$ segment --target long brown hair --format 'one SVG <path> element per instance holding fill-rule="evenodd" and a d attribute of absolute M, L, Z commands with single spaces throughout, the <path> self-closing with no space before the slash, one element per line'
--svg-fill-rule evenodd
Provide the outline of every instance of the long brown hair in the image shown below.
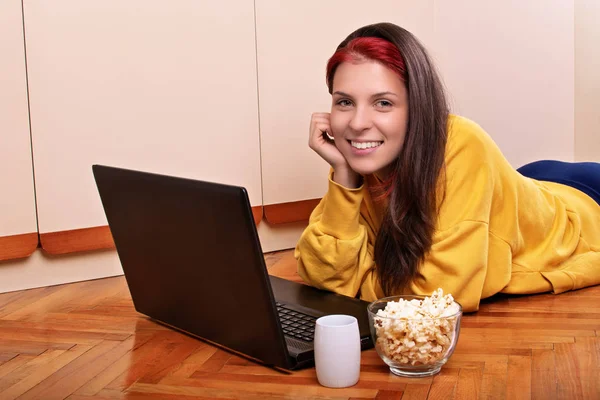
<path fill-rule="evenodd" d="M 338 47 L 332 59 L 341 61 L 328 63 L 327 82 L 331 93 L 336 67 L 345 59 L 339 55 L 355 38 L 372 37 L 383 39 L 396 46 L 402 59 L 395 64 L 404 66 L 403 70 L 389 66 L 398 73 L 406 86 L 408 94 L 408 124 L 404 143 L 399 155 L 392 165 L 391 179 L 388 183 L 387 209 L 376 239 L 374 254 L 378 277 L 383 291 L 387 296 L 402 290 L 419 274 L 419 266 L 431 248 L 433 233 L 437 222 L 438 190 L 438 180 L 443 174 L 449 109 L 443 85 L 427 52 L 415 36 L 399 26 L 389 23 L 380 23 L 363 27 L 350 34 Z M 384 65 L 390 64 L 388 60 L 358 51 L 357 56 L 380 62 Z"/>

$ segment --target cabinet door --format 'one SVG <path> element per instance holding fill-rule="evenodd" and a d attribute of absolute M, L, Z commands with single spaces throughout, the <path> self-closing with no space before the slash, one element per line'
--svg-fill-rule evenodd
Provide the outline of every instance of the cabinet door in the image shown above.
<path fill-rule="evenodd" d="M 248 191 L 252 205 L 257 207 L 257 216 L 262 215 L 262 205 L 258 124 L 254 8 L 252 0 L 197 1 L 133 0 L 52 1 L 24 0 L 24 8 L 31 96 L 31 117 L 40 229 L 42 247 L 51 254 L 111 246 L 112 242 L 90 167 L 95 163 L 245 186 Z"/>
<path fill-rule="evenodd" d="M 435 2 L 436 50 L 440 67 L 454 104 L 454 111 L 478 122 L 495 140 L 513 166 L 517 167 L 534 160 L 552 158 L 572 161 L 574 154 L 574 8 L 572 0 L 544 0 L 483 2 L 475 0 L 458 0 L 450 2 Z"/>
<path fill-rule="evenodd" d="M 0 261 L 29 256 L 36 249 L 38 242 L 32 163 L 31 144 L 28 116 L 27 89 L 21 0 L 5 0 L 0 3 L 0 74 L 0 193 Z"/>
<path fill-rule="evenodd" d="M 257 45 L 262 157 L 263 161 L 263 192 L 266 218 L 268 222 L 277 223 L 305 220 L 318 200 L 326 192 L 328 165 L 308 147 L 308 128 L 312 112 L 330 112 L 330 97 L 325 82 L 325 65 L 340 42 L 354 30 L 364 25 L 385 21 L 396 23 L 414 33 L 427 45 L 431 44 L 433 36 L 433 1 L 386 0 L 373 3 L 356 0 L 345 1 L 335 0 L 327 1 L 311 0 L 291 2 L 275 0 L 256 0 Z"/>
<path fill-rule="evenodd" d="M 577 161 L 591 161 L 600 162 L 600 114 L 598 110 L 600 106 L 600 54 L 597 49 L 600 43 L 600 2 L 593 0 L 575 0 L 575 125 L 575 157 Z"/>

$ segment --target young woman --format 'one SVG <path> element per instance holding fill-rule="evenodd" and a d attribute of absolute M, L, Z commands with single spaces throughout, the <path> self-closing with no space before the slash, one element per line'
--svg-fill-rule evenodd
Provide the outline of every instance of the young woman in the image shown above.
<path fill-rule="evenodd" d="M 579 164 L 552 162 L 536 163 L 523 167 L 521 173 L 512 168 L 490 137 L 475 122 L 449 113 L 442 85 L 424 48 L 412 34 L 393 24 L 383 23 L 363 27 L 349 35 L 339 46 L 327 64 L 327 84 L 332 97 L 331 113 L 314 113 L 310 125 L 309 146 L 331 165 L 328 192 L 313 212 L 295 251 L 300 277 L 314 286 L 371 301 L 392 294 L 430 294 L 439 287 L 456 298 L 467 312 L 477 310 L 482 299 L 500 292 L 518 294 L 549 292 L 559 293 L 600 283 L 600 163 Z"/>

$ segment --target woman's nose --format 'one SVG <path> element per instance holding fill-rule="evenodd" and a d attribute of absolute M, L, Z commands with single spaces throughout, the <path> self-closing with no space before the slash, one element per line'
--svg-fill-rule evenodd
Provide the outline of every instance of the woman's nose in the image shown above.
<path fill-rule="evenodd" d="M 349 126 L 351 129 L 358 132 L 363 131 L 371 127 L 372 122 L 369 110 L 363 107 L 357 107 L 354 112 L 350 121 Z"/>

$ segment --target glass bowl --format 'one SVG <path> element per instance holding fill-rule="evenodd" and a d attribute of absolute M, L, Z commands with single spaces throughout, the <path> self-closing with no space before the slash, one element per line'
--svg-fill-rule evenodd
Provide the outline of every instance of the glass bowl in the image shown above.
<path fill-rule="evenodd" d="M 368 307 L 368 316 L 372 338 L 377 352 L 393 374 L 405 377 L 425 377 L 437 374 L 453 353 L 459 336 L 462 313 L 462 306 L 455 301 L 459 311 L 452 314 L 434 318 L 400 318 L 384 317 L 377 314 L 379 310 L 384 310 L 389 302 L 396 302 L 401 299 L 408 301 L 417 300 L 423 300 L 426 296 L 411 296 L 407 295 L 386 297 L 373 302 Z"/>

